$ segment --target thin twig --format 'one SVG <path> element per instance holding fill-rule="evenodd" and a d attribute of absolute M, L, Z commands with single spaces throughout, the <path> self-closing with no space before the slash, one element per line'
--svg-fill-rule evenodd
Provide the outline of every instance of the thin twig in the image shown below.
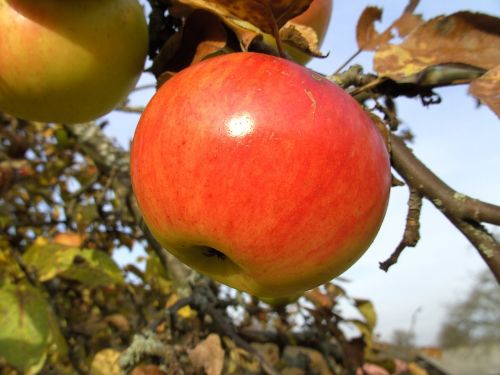
<path fill-rule="evenodd" d="M 145 108 L 144 106 L 134 106 L 120 105 L 122 106 L 115 107 L 115 109 L 113 110 L 117 111 L 129 113 L 133 113 L 142 114 Z"/>
<path fill-rule="evenodd" d="M 402 139 L 391 133 L 390 138 L 392 150 L 392 165 L 408 185 L 416 189 L 447 217 L 466 237 L 477 250 L 492 272 L 500 284 L 500 243 L 480 224 L 483 222 L 500 225 L 500 207 L 467 196 L 457 192 L 448 186 L 419 160 L 415 156 Z"/>
<path fill-rule="evenodd" d="M 244 349 L 255 356 L 259 361 L 264 372 L 269 375 L 280 375 L 269 362 L 254 348 L 246 341 L 240 336 L 237 333 L 232 325 L 221 312 L 221 311 L 215 308 L 212 304 L 208 304 L 206 307 L 207 314 L 208 312 L 223 334 L 227 335 L 236 345 Z"/>
<path fill-rule="evenodd" d="M 364 50 L 361 49 L 359 49 L 345 61 L 334 73 L 334 75 L 338 74 L 351 62 Z"/>
<path fill-rule="evenodd" d="M 405 248 L 410 247 L 415 247 L 420 239 L 420 216 L 422 204 L 422 193 L 413 187 L 409 187 L 410 193 L 408 204 L 408 211 L 406 221 L 406 225 L 403 238 L 389 258 L 385 261 L 380 263 L 380 268 L 387 272 L 390 267 L 397 262 L 399 257 Z"/>

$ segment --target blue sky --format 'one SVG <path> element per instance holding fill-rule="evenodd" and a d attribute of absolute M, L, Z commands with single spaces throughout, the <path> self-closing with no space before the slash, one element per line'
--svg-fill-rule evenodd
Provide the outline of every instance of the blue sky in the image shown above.
<path fill-rule="evenodd" d="M 440 326 L 446 318 L 446 305 L 465 296 L 476 274 L 486 268 L 479 256 L 462 235 L 428 202 L 424 203 L 421 224 L 421 239 L 416 248 L 407 249 L 396 264 L 386 274 L 378 268 L 378 263 L 386 259 L 399 242 L 403 233 L 406 213 L 407 191 L 402 187 L 392 189 L 390 202 L 384 223 L 376 240 L 364 256 L 342 276 L 350 281 L 344 285 L 351 296 L 373 300 L 378 314 L 378 325 L 376 330 L 383 339 L 390 339 L 393 329 L 409 329 L 412 315 L 419 308 L 415 328 L 418 344 L 433 344 Z M 412 147 L 416 155 L 455 190 L 500 206 L 500 123 L 495 115 L 485 107 L 477 108 L 475 100 L 467 94 L 467 87 L 460 86 L 438 90 L 444 100 L 441 104 L 427 108 L 423 107 L 418 99 L 397 99 L 397 105 L 404 127 L 411 129 L 415 136 L 415 141 Z M 399 16 L 408 1 L 348 0 L 335 0 L 332 22 L 321 50 L 331 52 L 328 58 L 310 63 L 310 67 L 325 74 L 332 73 L 356 50 L 355 33 L 356 20 L 367 5 L 375 5 L 385 9 L 379 31 Z M 500 2 L 496 0 L 467 1 L 463 0 L 443 1 L 422 0 L 416 11 L 428 19 L 441 14 L 448 14 L 467 9 L 500 16 Z M 132 137 L 139 116 L 114 112 L 106 117 L 111 121 L 106 131 L 127 148 Z M 145 104 L 153 92 L 149 90 L 131 96 L 132 104 Z M 353 62 L 363 64 L 366 70 L 371 70 L 371 53 L 364 53 Z M 154 82 L 150 75 L 145 75 L 139 84 Z"/>

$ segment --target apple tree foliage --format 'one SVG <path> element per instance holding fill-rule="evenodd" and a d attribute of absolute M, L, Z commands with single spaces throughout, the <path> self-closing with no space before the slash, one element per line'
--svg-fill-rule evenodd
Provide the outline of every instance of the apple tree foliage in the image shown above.
<path fill-rule="evenodd" d="M 369 300 L 352 299 L 336 281 L 306 293 L 297 301 L 277 301 L 273 306 L 220 286 L 188 269 L 159 247 L 143 224 L 130 187 L 128 153 L 102 132 L 107 122 L 70 125 L 30 122 L 0 113 L 0 372 L 7 374 L 25 373 L 70 374 L 118 374 L 122 370 L 137 374 L 256 373 L 278 374 L 282 371 L 319 374 L 368 372 L 378 365 L 378 371 L 415 371 L 386 355 L 373 336 L 377 316 Z M 410 195 L 406 226 L 401 242 L 390 258 L 380 264 L 385 271 L 394 264 L 407 246 L 415 246 L 419 239 L 419 215 L 423 198 L 429 200 L 471 242 L 499 282 L 500 278 L 500 244 L 482 224 L 500 225 L 500 207 L 468 197 L 452 189 L 413 155 L 406 143 L 412 136 L 399 130 L 400 121 L 393 101 L 400 96 L 419 97 L 424 105 L 438 104 L 440 99 L 433 88 L 467 83 L 470 93 L 499 116 L 500 37 L 499 20 L 493 16 L 463 11 L 426 20 L 414 12 L 419 2 L 411 0 L 401 16 L 384 31 L 376 30 L 383 9 L 367 7 L 355 27 L 359 51 L 374 51 L 374 73 L 365 74 L 361 66 L 346 64 L 328 77 L 367 107 L 386 139 L 395 173 L 394 185 L 405 185 Z M 148 0 L 150 41 L 148 69 L 157 79 L 159 85 L 180 70 L 210 56 L 239 50 L 286 55 L 283 45 L 289 43 L 317 57 L 315 40 L 297 30 L 283 33 L 289 19 L 305 11 L 311 0 L 258 1 L 254 0 Z M 138 263 L 119 268 L 113 257 L 117 250 L 136 246 L 145 248 L 147 255 Z M 359 311 L 358 319 L 343 318 L 338 304 L 349 303 Z M 279 39 L 276 49 L 263 43 L 262 31 Z M 118 111 L 141 111 L 123 104 Z"/>

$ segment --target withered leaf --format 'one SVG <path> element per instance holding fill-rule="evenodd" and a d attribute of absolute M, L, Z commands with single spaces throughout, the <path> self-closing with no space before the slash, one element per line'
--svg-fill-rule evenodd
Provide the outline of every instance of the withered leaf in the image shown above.
<path fill-rule="evenodd" d="M 318 307 L 323 308 L 327 310 L 331 310 L 335 302 L 331 298 L 330 296 L 324 294 L 317 288 L 304 293 L 304 297 Z"/>
<path fill-rule="evenodd" d="M 104 320 L 117 329 L 122 332 L 130 332 L 131 328 L 129 321 L 125 315 L 120 314 L 116 313 L 117 314 L 112 314 L 105 317 Z"/>
<path fill-rule="evenodd" d="M 392 23 L 391 28 L 395 28 L 397 30 L 400 37 L 403 37 L 407 35 L 414 29 L 418 26 L 423 23 L 423 18 L 419 15 L 415 15 L 414 12 L 419 3 L 420 0 L 410 0 L 408 5 L 405 8 L 402 15 L 397 20 Z"/>
<path fill-rule="evenodd" d="M 227 33 L 220 19 L 211 13 L 203 10 L 196 10 L 189 15 L 181 32 L 175 34 L 167 41 L 154 61 L 151 70 L 157 78 L 166 72 L 176 72 L 186 67 L 202 60 L 208 56 L 221 50 L 226 46 L 227 38 Z"/>
<path fill-rule="evenodd" d="M 84 236 L 78 233 L 72 232 L 66 232 L 64 233 L 60 233 L 54 236 L 52 242 L 61 245 L 73 247 L 80 247 L 85 239 Z"/>
<path fill-rule="evenodd" d="M 315 30 L 309 26 L 297 24 L 293 22 L 288 22 L 285 26 L 281 28 L 279 33 L 281 41 L 290 45 L 311 56 L 318 57 L 327 57 L 321 53 L 319 49 L 319 39 Z"/>
<path fill-rule="evenodd" d="M 390 132 L 385 123 L 381 118 L 374 114 L 370 112 L 367 112 L 368 114 L 379 131 L 383 139 L 387 149 L 390 153 L 391 150 L 390 141 Z"/>
<path fill-rule="evenodd" d="M 381 20 L 382 16 L 382 9 L 370 6 L 365 8 L 358 21 L 356 29 L 356 35 L 359 50 L 375 50 L 382 46 L 387 45 L 391 41 L 394 36 L 392 32 L 393 29 L 397 30 L 399 36 L 404 37 L 421 24 L 423 21 L 420 15 L 416 15 L 413 13 L 420 0 L 410 0 L 410 1 L 399 18 L 394 21 L 386 30 L 380 33 L 375 28 L 375 22 Z"/>
<path fill-rule="evenodd" d="M 177 2 L 187 5 L 193 8 L 208 10 L 220 17 L 231 27 L 235 18 L 248 22 L 266 33 L 272 34 L 289 20 L 305 11 L 313 0 L 215 0 L 177 0 Z"/>
<path fill-rule="evenodd" d="M 299 346 L 289 346 L 284 347 L 283 354 L 283 362 L 288 365 L 292 366 L 297 362 L 297 358 L 302 357 L 307 361 L 307 367 L 310 372 L 315 374 L 326 375 L 331 374 L 328 364 L 322 353 L 317 350 L 305 347 Z"/>
<path fill-rule="evenodd" d="M 263 343 L 265 344 L 257 343 L 251 343 L 251 346 L 268 362 L 273 366 L 278 365 L 280 358 L 280 350 L 277 344 L 271 343 Z"/>
<path fill-rule="evenodd" d="M 392 38 L 392 33 L 390 27 L 382 33 L 377 32 L 375 28 L 375 22 L 381 20 L 382 16 L 382 9 L 376 7 L 368 6 L 363 11 L 358 21 L 356 29 L 356 38 L 359 49 L 364 50 L 374 50 L 380 45 L 388 43 Z"/>
<path fill-rule="evenodd" d="M 408 35 L 412 31 L 422 24 L 424 22 L 421 16 L 408 12 L 404 12 L 397 20 L 393 22 L 392 27 L 398 31 L 399 37 L 404 37 Z"/>
<path fill-rule="evenodd" d="M 221 375 L 224 363 L 224 350 L 222 349 L 220 337 L 216 334 L 210 334 L 206 339 L 197 344 L 195 348 L 188 351 L 189 358 L 195 369 L 203 369 L 207 375 Z"/>
<path fill-rule="evenodd" d="M 491 69 L 500 63 L 500 20 L 496 17 L 479 13 L 460 12 L 447 16 L 440 16 L 422 24 L 412 31 L 400 45 L 385 45 L 378 49 L 374 58 L 374 67 L 379 74 L 397 80 L 419 72 L 429 66 L 438 64 L 451 63 L 462 63 L 486 69 Z"/>
<path fill-rule="evenodd" d="M 364 318 L 368 328 L 372 332 L 376 324 L 377 318 L 377 316 L 372 302 L 368 300 L 356 299 L 355 300 L 355 304 L 358 310 Z"/>
<path fill-rule="evenodd" d="M 485 104 L 500 118 L 500 65 L 497 65 L 496 67 L 490 70 L 485 74 L 481 77 L 475 80 L 471 83 L 469 88 L 469 92 Z"/>

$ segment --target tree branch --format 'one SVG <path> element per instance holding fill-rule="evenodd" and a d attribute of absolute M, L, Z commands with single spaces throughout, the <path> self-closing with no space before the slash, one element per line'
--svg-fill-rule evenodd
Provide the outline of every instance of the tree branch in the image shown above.
<path fill-rule="evenodd" d="M 469 197 L 454 190 L 447 185 L 421 162 L 406 145 L 402 139 L 391 133 L 390 138 L 392 153 L 392 165 L 410 187 L 415 188 L 449 219 L 466 237 L 477 250 L 495 276 L 500 284 L 500 244 L 481 224 L 482 222 L 500 225 L 500 207 Z"/>

